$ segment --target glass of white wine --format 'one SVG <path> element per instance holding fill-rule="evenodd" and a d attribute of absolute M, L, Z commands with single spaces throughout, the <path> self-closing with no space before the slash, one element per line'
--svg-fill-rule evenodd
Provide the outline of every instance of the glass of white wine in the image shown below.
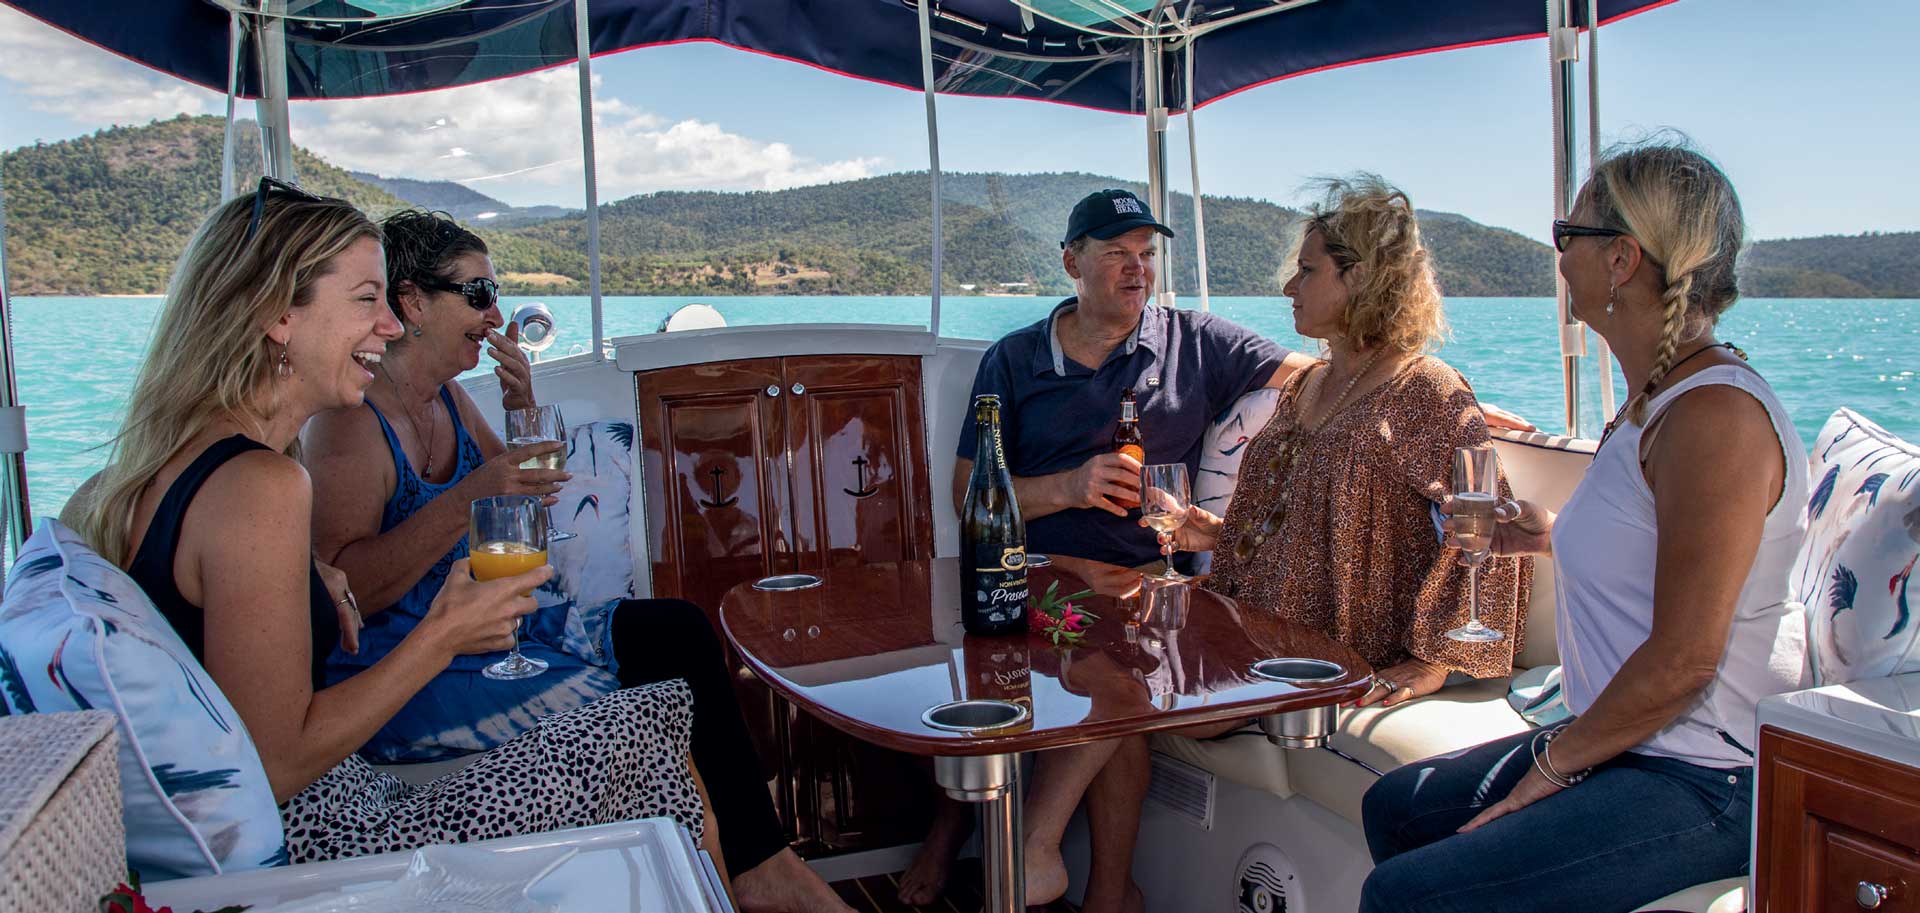
<path fill-rule="evenodd" d="M 558 405 L 537 405 L 528 408 L 508 410 L 504 416 L 509 448 L 514 448 L 546 442 L 564 442 L 566 426 Z M 564 448 L 535 457 L 521 464 L 522 469 L 564 470 L 566 453 Z M 545 518 L 548 531 L 547 542 L 555 542 L 575 538 L 577 534 L 555 529 L 549 512 Z"/>
<path fill-rule="evenodd" d="M 1504 639 L 1503 633 L 1482 623 L 1478 616 L 1478 577 L 1481 565 L 1489 558 L 1496 524 L 1495 511 L 1498 501 L 1498 483 L 1497 458 L 1491 444 L 1456 448 L 1454 453 L 1452 518 L 1454 523 L 1453 535 L 1469 562 L 1469 621 L 1464 625 L 1445 632 L 1447 637 L 1462 642 L 1496 642 Z"/>
<path fill-rule="evenodd" d="M 1174 569 L 1171 559 L 1174 552 L 1172 534 L 1184 524 L 1191 507 L 1191 499 L 1187 469 L 1184 464 L 1156 464 L 1143 467 L 1141 473 L 1141 515 L 1146 524 L 1156 532 L 1166 564 L 1164 572 L 1156 577 L 1161 580 L 1174 581 L 1189 579 Z"/>
<path fill-rule="evenodd" d="M 547 533 L 546 516 L 538 498 L 520 494 L 476 499 L 470 507 L 469 566 L 474 579 L 484 581 L 513 576 L 530 571 L 547 563 Z M 516 643 L 506 657 L 482 669 L 484 677 L 499 680 L 517 680 L 539 675 L 549 667 L 545 661 L 524 656 L 518 648 L 516 623 Z"/>

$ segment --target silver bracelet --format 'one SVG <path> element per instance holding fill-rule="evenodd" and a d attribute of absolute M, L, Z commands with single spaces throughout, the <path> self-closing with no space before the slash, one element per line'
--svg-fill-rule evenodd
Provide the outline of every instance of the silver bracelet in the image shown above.
<path fill-rule="evenodd" d="M 1547 775 L 1550 781 L 1564 788 L 1578 784 L 1589 776 L 1592 769 L 1590 768 L 1567 775 L 1560 774 L 1552 763 L 1550 756 L 1550 747 L 1552 740 L 1558 735 L 1558 730 L 1550 730 L 1545 733 L 1544 743 L 1536 756 L 1536 761 L 1544 765 L 1543 774 Z"/>

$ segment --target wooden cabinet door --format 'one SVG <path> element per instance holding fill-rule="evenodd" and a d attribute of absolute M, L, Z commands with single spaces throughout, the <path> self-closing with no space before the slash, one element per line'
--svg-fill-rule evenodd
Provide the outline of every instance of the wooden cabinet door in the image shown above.
<path fill-rule="evenodd" d="M 1920 771 L 1771 727 L 1761 728 L 1757 791 L 1755 883 L 1755 913 L 1824 913 L 1868 909 L 1892 913 L 1920 912 L 1920 807 Z M 1881 893 L 1872 905 L 1859 902 Z"/>
<path fill-rule="evenodd" d="M 787 442 L 792 455 L 793 535 L 799 569 L 806 571 L 932 557 L 932 528 L 919 359 L 913 356 L 842 356 L 784 357 L 783 374 L 787 382 Z"/>
<path fill-rule="evenodd" d="M 738 583 L 790 570 L 793 552 L 787 528 L 789 494 L 784 446 L 785 405 L 778 360 L 769 358 L 661 369 L 637 373 L 636 379 L 649 550 L 655 596 L 686 599 L 702 607 L 719 630 L 718 610 L 723 593 Z"/>

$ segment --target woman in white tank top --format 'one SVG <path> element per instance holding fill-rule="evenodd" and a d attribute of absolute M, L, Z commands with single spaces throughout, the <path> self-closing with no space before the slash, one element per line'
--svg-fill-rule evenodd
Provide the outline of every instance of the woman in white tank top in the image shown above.
<path fill-rule="evenodd" d="M 1558 632 L 1571 723 L 1406 766 L 1381 779 L 1366 795 L 1363 820 L 1376 865 L 1363 892 L 1362 911 L 1628 911 L 1681 888 L 1747 872 L 1756 704 L 1764 696 L 1803 686 L 1804 608 L 1791 600 L 1787 577 L 1806 530 L 1807 457 L 1781 403 L 1735 348 L 1712 338 L 1715 321 L 1738 297 L 1733 267 L 1744 235 L 1738 199 L 1724 174 L 1704 157 L 1679 145 L 1648 145 L 1614 154 L 1597 166 L 1568 221 L 1556 223 L 1553 235 L 1575 315 L 1607 338 L 1635 395 L 1609 425 L 1593 465 L 1559 515 L 1528 503 L 1502 505 L 1496 554 L 1553 553 L 1557 564 Z"/>

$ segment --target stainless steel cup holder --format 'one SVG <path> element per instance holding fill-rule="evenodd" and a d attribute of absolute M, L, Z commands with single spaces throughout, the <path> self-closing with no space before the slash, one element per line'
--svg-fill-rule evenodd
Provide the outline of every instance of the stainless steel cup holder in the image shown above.
<path fill-rule="evenodd" d="M 952 732 L 972 732 L 1003 728 L 1020 723 L 1029 717 L 1030 711 L 1023 705 L 1007 701 L 974 699 L 951 702 L 932 707 L 922 715 L 922 722 L 930 728 Z"/>
<path fill-rule="evenodd" d="M 1262 716 L 1258 721 L 1269 742 L 1283 748 L 1296 749 L 1320 748 L 1326 746 L 1332 733 L 1337 726 L 1337 709 L 1333 704 Z"/>
<path fill-rule="evenodd" d="M 778 592 L 809 589 L 820 586 L 823 582 L 821 578 L 810 574 L 797 573 L 766 577 L 754 582 L 752 588 L 759 591 Z"/>
<path fill-rule="evenodd" d="M 1313 684 L 1335 680 L 1345 675 L 1347 671 L 1343 665 L 1331 661 L 1309 658 L 1270 658 L 1253 663 L 1250 672 L 1260 678 L 1290 684 Z"/>
<path fill-rule="evenodd" d="M 1025 567 L 1030 568 L 1037 568 L 1048 567 L 1052 565 L 1050 557 L 1044 554 L 1036 553 L 1029 553 L 1026 557 Z"/>

